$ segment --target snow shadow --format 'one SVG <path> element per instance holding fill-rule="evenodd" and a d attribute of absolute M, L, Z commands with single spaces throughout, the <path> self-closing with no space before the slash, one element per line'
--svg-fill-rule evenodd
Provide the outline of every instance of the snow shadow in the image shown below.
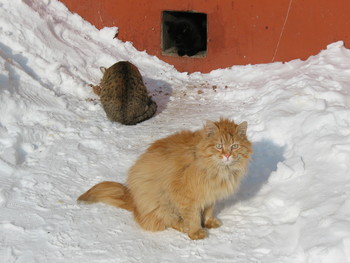
<path fill-rule="evenodd" d="M 263 185 L 267 183 L 271 173 L 277 170 L 277 166 L 279 162 L 283 162 L 285 160 L 284 155 L 285 149 L 286 147 L 275 144 L 272 140 L 263 140 L 258 142 L 253 143 L 253 148 L 254 152 L 249 167 L 248 174 L 244 178 L 241 183 L 240 187 L 237 193 L 234 197 L 224 201 L 223 206 L 225 207 L 234 205 L 235 202 L 247 200 L 255 196 L 259 191 Z M 219 205 L 219 210 L 224 209 Z"/>
<path fill-rule="evenodd" d="M 39 77 L 34 71 L 34 70 L 27 65 L 29 59 L 21 54 L 14 54 L 13 50 L 11 48 L 4 44 L 0 42 L 0 56 L 4 58 L 6 61 L 5 67 L 8 72 L 9 70 L 10 76 L 14 79 L 19 79 L 19 76 L 15 76 L 16 74 L 15 75 L 16 68 L 19 68 L 34 79 L 40 82 L 40 78 Z"/>
<path fill-rule="evenodd" d="M 157 114 L 161 113 L 166 108 L 171 96 L 172 96 L 172 88 L 170 84 L 162 80 L 143 77 L 144 82 L 150 95 L 151 95 L 153 100 L 157 103 Z"/>
<path fill-rule="evenodd" d="M 9 81 L 9 80 L 8 76 L 6 76 L 0 73 L 0 87 L 5 87 L 6 85 L 6 88 L 9 84 L 8 85 Z"/>
<path fill-rule="evenodd" d="M 239 190 L 236 197 L 240 200 L 244 200 L 249 199 L 255 195 L 260 189 L 268 180 L 271 173 L 277 170 L 277 164 L 285 160 L 284 156 L 285 146 L 280 146 L 276 144 L 269 140 L 263 140 L 259 142 L 253 143 L 253 148 L 254 152 L 249 167 L 248 173 L 242 182 Z"/>

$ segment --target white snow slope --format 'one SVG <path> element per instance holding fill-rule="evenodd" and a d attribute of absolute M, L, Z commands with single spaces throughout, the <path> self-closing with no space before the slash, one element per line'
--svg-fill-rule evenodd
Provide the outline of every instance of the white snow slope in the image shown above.
<path fill-rule="evenodd" d="M 324 262 L 337 263 L 350 262 L 350 53 L 340 41 L 329 45 L 327 49 L 305 61 L 242 66 L 216 70 L 208 74 L 189 74 L 177 72 L 172 66 L 133 48 L 132 44 L 113 39 L 117 28 L 106 28 L 99 31 L 76 14 L 70 13 L 63 4 L 55 0 L 2 0 L 0 8 L 0 262 L 201 262 Z M 76 198 L 94 184 L 106 180 L 125 182 L 128 169 L 151 142 L 184 128 L 199 129 L 207 119 L 217 121 L 221 115 L 239 122 L 248 121 L 248 135 L 254 145 L 254 153 L 249 172 L 245 178 L 238 193 L 217 205 L 216 214 L 223 223 L 222 227 L 210 231 L 207 239 L 193 242 L 186 235 L 173 230 L 154 233 L 144 231 L 137 226 L 129 212 L 100 204 L 92 205 L 76 204 Z M 129 60 L 140 69 L 147 87 L 158 105 L 156 117 L 135 126 L 126 126 L 108 121 L 97 97 L 87 84 L 98 84 L 101 77 L 99 66 L 109 66 L 120 60 Z"/>

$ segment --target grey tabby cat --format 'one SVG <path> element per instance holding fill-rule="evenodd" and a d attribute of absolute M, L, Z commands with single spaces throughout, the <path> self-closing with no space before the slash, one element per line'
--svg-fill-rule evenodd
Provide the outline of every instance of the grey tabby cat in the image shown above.
<path fill-rule="evenodd" d="M 120 61 L 108 68 L 101 67 L 101 71 L 104 73 L 99 86 L 92 86 L 95 93 L 100 96 L 100 100 L 109 120 L 121 123 L 127 125 L 133 125 L 151 118 L 155 113 L 157 109 L 157 105 L 150 97 L 144 84 L 140 73 L 136 66 L 129 62 L 125 61 Z"/>

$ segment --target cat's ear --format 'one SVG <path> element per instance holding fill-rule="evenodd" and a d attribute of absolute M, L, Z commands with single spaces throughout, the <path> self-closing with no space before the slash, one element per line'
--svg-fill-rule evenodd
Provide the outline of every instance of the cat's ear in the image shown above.
<path fill-rule="evenodd" d="M 238 135 L 242 137 L 246 137 L 247 127 L 247 122 L 245 121 L 243 122 L 237 126 L 236 131 Z"/>
<path fill-rule="evenodd" d="M 100 71 L 104 74 L 107 69 L 104 67 L 100 67 Z"/>
<path fill-rule="evenodd" d="M 208 120 L 205 125 L 204 128 L 206 135 L 209 137 L 216 133 L 218 131 L 218 127 L 216 126 L 214 122 Z"/>

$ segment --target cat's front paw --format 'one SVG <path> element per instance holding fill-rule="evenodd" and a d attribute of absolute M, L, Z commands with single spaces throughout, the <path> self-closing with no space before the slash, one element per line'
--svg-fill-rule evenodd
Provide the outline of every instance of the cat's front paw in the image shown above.
<path fill-rule="evenodd" d="M 179 56 L 184 56 L 185 54 L 186 53 L 182 50 L 178 50 L 178 52 L 177 52 Z"/>
<path fill-rule="evenodd" d="M 222 225 L 219 219 L 213 218 L 209 218 L 204 222 L 204 226 L 207 228 L 217 228 L 221 226 Z"/>
<path fill-rule="evenodd" d="M 218 219 L 214 218 L 209 218 L 204 222 L 204 226 L 209 229 L 212 228 L 217 228 L 221 226 L 222 224 Z"/>
<path fill-rule="evenodd" d="M 182 218 L 179 219 L 173 223 L 171 227 L 176 230 L 182 232 L 186 232 L 185 230 L 184 223 Z"/>
<path fill-rule="evenodd" d="M 193 233 L 189 233 L 188 235 L 192 240 L 196 240 L 203 239 L 207 237 L 208 237 L 208 232 L 204 229 L 201 229 L 197 230 L 197 231 Z"/>

